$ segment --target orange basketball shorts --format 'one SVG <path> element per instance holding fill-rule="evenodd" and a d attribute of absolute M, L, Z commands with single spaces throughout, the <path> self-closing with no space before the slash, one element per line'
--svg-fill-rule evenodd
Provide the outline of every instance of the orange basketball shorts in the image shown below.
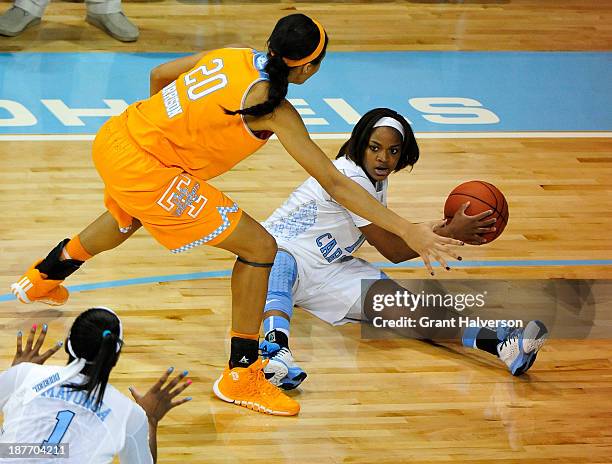
<path fill-rule="evenodd" d="M 202 244 L 217 245 L 230 235 L 240 220 L 243 211 L 233 201 L 207 182 L 188 173 L 177 167 L 166 166 L 155 157 L 138 146 L 126 130 L 125 113 L 108 120 L 97 134 L 93 146 L 93 157 L 94 163 L 105 185 L 105 206 L 117 221 L 122 232 L 130 230 L 133 218 L 138 219 L 154 238 L 173 253 L 185 251 Z"/>

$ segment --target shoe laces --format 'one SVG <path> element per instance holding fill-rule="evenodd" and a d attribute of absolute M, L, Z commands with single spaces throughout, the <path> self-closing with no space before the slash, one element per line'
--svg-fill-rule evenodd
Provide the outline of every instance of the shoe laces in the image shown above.
<path fill-rule="evenodd" d="M 261 353 L 261 355 L 269 358 L 275 356 L 278 352 L 281 346 L 276 343 L 270 342 L 266 340 L 260 344 L 260 345 L 259 349 Z"/>
<path fill-rule="evenodd" d="M 248 383 L 248 389 L 251 394 L 262 394 L 267 397 L 274 398 L 283 395 L 283 394 L 279 388 L 271 384 L 265 377 L 264 368 L 268 364 L 268 360 L 259 360 L 252 364 L 249 368 L 251 372 L 251 378 Z"/>
<path fill-rule="evenodd" d="M 292 355 L 291 351 L 286 347 L 282 347 L 281 349 L 274 354 L 271 358 L 272 359 L 279 359 L 287 363 L 291 362 L 293 358 Z"/>
<path fill-rule="evenodd" d="M 506 337 L 501 343 L 501 349 L 503 349 L 510 345 L 510 344 L 514 343 L 519 340 L 518 339 L 522 330 L 520 327 L 518 327 L 509 332 Z"/>

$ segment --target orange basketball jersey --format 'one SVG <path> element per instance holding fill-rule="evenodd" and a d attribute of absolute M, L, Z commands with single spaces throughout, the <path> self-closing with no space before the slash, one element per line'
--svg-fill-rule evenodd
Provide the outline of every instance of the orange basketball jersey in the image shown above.
<path fill-rule="evenodd" d="M 258 137 L 250 131 L 241 115 L 226 115 L 223 109 L 235 110 L 242 107 L 248 91 L 255 83 L 268 78 L 263 70 L 266 63 L 266 54 L 245 48 L 227 48 L 212 51 L 204 56 L 192 69 L 182 75 L 155 95 L 146 100 L 134 103 L 127 110 L 127 129 L 136 144 L 151 154 L 166 166 L 178 167 L 195 176 L 205 180 L 215 177 L 229 170 L 239 162 L 260 148 L 268 140 Z"/>

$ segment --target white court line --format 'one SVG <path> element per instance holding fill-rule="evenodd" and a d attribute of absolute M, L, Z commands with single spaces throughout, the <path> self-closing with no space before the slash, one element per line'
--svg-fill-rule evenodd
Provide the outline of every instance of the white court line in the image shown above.
<path fill-rule="evenodd" d="M 419 132 L 415 133 L 417 139 L 485 139 L 508 138 L 612 138 L 612 132 L 607 132 L 587 131 L 585 132 Z M 90 134 L 0 134 L 0 141 L 90 141 L 94 139 L 96 135 Z M 321 140 L 346 140 L 350 135 L 350 133 L 313 133 L 310 138 Z M 276 136 L 272 136 L 271 139 L 276 140 Z"/>

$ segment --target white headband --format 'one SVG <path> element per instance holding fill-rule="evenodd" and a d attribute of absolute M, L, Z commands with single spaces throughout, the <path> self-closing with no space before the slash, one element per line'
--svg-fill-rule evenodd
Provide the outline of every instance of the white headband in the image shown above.
<path fill-rule="evenodd" d="M 92 364 L 92 362 L 87 361 L 83 358 L 79 358 L 75 353 L 70 342 L 70 338 L 68 337 L 66 347 L 71 356 L 75 359 L 69 364 L 50 374 L 47 372 L 41 377 L 27 383 L 12 396 L 11 400 L 26 404 L 47 391 L 56 386 L 63 384 L 80 373 L 86 364 Z M 120 352 L 123 338 L 123 329 L 121 321 L 117 314 L 109 308 L 105 307 L 96 307 L 92 309 L 99 309 L 104 310 L 116 316 L 119 321 L 119 339 L 116 346 L 116 352 Z"/>
<path fill-rule="evenodd" d="M 405 137 L 405 131 L 403 125 L 397 120 L 393 118 L 389 117 L 382 117 L 374 124 L 373 128 L 382 127 L 390 127 L 396 129 L 401 135 L 403 141 Z"/>

